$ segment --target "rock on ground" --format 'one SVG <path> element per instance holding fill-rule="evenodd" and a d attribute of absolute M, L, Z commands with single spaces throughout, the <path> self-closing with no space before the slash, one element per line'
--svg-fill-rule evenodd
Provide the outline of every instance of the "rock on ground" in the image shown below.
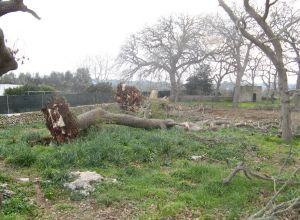
<path fill-rule="evenodd" d="M 76 178 L 75 180 L 69 183 L 65 183 L 64 186 L 69 189 L 73 191 L 77 191 L 83 195 L 87 196 L 88 195 L 95 190 L 95 187 L 92 185 L 103 181 L 108 180 L 108 179 L 95 172 L 87 171 L 83 172 L 77 171 L 76 172 L 72 172 L 70 173 L 71 177 Z M 116 180 L 111 178 L 112 182 L 116 182 Z"/>

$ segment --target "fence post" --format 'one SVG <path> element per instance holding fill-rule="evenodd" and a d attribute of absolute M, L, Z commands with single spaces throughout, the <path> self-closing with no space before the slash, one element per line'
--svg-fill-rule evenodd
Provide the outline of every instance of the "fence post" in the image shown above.
<path fill-rule="evenodd" d="M 44 103 L 43 105 L 44 99 L 44 93 L 46 92 L 42 93 L 42 104 L 41 108 L 43 108 L 43 107 Z"/>
<path fill-rule="evenodd" d="M 11 113 L 10 112 L 9 106 L 8 95 L 6 95 L 7 99 L 7 111 L 8 113 L 7 114 Z"/>

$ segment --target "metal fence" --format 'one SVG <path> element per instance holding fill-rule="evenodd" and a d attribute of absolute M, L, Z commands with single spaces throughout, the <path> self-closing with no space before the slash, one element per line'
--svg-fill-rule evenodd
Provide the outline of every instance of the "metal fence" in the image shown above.
<path fill-rule="evenodd" d="M 11 96 L 0 96 L 0 114 L 8 114 L 26 112 L 35 111 L 39 111 L 50 98 L 53 94 L 39 94 L 37 95 L 33 95 Z M 81 94 L 59 94 L 64 96 L 70 105 L 71 106 L 89 105 L 105 103 L 113 101 L 113 93 L 83 93 Z"/>

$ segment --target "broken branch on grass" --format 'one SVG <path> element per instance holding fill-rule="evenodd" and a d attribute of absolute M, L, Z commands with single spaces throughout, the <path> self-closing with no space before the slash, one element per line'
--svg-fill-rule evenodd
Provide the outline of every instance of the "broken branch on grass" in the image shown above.
<path fill-rule="evenodd" d="M 268 181 L 270 181 L 280 183 L 285 183 L 285 180 L 277 178 L 263 174 L 256 173 L 250 170 L 244 163 L 245 162 L 239 162 L 237 165 L 230 174 L 229 176 L 223 179 L 223 183 L 225 184 L 229 184 L 236 175 L 238 172 L 243 171 L 244 175 L 249 179 L 252 179 L 252 177 L 263 180 Z M 299 183 L 293 182 L 288 183 L 291 184 L 297 184 Z"/>
<path fill-rule="evenodd" d="M 249 220 L 268 219 L 274 219 L 274 217 L 291 210 L 294 209 L 299 209 L 300 207 L 300 197 L 298 197 L 289 201 L 285 202 L 282 203 L 276 206 L 273 205 L 273 204 L 275 200 L 282 191 L 290 184 L 292 184 L 292 181 L 300 170 L 300 167 L 299 167 L 295 169 L 295 170 L 292 174 L 288 180 L 286 180 L 279 190 L 278 190 L 268 202 L 266 206 L 248 218 Z"/>

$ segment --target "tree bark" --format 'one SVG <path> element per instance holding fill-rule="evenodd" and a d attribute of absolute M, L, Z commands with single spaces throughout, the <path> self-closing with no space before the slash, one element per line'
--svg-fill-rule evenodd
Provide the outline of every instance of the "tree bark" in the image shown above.
<path fill-rule="evenodd" d="M 165 120 L 159 119 L 149 119 L 136 117 L 131 115 L 121 114 L 117 114 L 108 112 L 100 108 L 98 108 L 84 113 L 78 116 L 77 119 L 78 125 L 80 129 L 85 129 L 95 124 L 100 122 L 111 123 L 128 126 L 132 127 L 150 129 L 157 128 L 166 129 L 172 127 L 177 124 L 173 120 L 169 119 Z"/>
<path fill-rule="evenodd" d="M 233 103 L 233 107 L 236 108 L 238 107 L 240 94 L 241 81 L 242 77 L 241 77 L 242 75 L 243 74 L 238 71 L 236 81 L 234 90 Z"/>
<path fill-rule="evenodd" d="M 0 27 L 0 76 L 1 76 L 10 71 L 14 70 L 18 68 L 17 60 L 16 62 L 13 51 L 6 47 L 5 42 L 4 35 L 2 30 Z M 23 0 L 11 0 L 9 1 L 0 1 L 0 17 L 9 13 L 18 11 L 27 12 L 33 15 L 35 18 L 40 19 L 40 17 L 34 11 L 30 9 L 25 5 L 24 6 Z"/>
<path fill-rule="evenodd" d="M 12 51 L 8 48 L 6 47 L 5 42 L 4 35 L 2 29 L 0 29 L 0 76 L 12 70 L 14 70 L 18 68 L 18 65 L 16 61 Z"/>
<path fill-rule="evenodd" d="M 170 100 L 176 102 L 178 101 L 178 86 L 176 80 L 176 74 L 172 72 L 169 73 L 171 86 L 170 96 Z"/>
<path fill-rule="evenodd" d="M 214 96 L 220 96 L 220 92 L 221 80 L 218 80 L 216 84 L 215 92 Z"/>
<path fill-rule="evenodd" d="M 297 57 L 296 56 L 298 69 L 297 75 L 296 88 L 298 91 L 300 88 L 300 55 L 298 50 L 296 51 Z"/>
<path fill-rule="evenodd" d="M 282 138 L 285 140 L 289 140 L 292 138 L 291 119 L 291 117 L 290 96 L 288 88 L 287 74 L 283 62 L 281 63 L 283 64 L 278 64 L 279 69 L 277 67 L 278 73 L 278 80 L 281 102 L 281 122 Z"/>

